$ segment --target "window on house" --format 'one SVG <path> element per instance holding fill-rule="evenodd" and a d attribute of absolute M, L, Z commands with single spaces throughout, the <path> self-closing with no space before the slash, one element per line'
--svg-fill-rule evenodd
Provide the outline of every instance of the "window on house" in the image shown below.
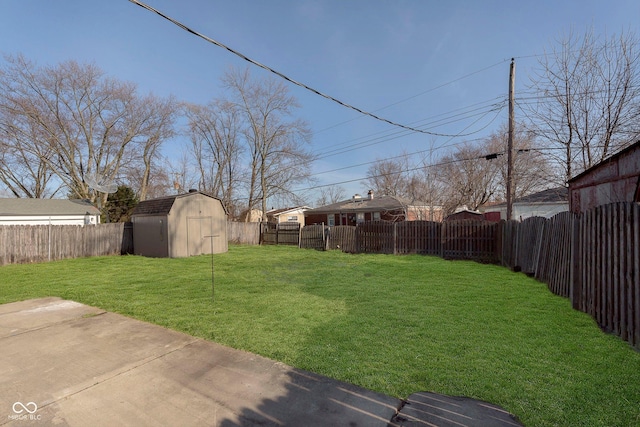
<path fill-rule="evenodd" d="M 335 218 L 333 214 L 331 214 L 327 216 L 327 225 L 330 226 L 334 226 L 335 224 Z"/>
<path fill-rule="evenodd" d="M 297 222 L 298 220 L 298 216 L 288 216 L 287 221 Z"/>
<path fill-rule="evenodd" d="M 357 223 L 365 222 L 364 221 L 365 219 L 364 212 L 358 212 L 357 215 L 356 219 Z"/>
<path fill-rule="evenodd" d="M 373 220 L 375 221 L 379 221 L 381 219 L 380 212 L 373 212 Z"/>

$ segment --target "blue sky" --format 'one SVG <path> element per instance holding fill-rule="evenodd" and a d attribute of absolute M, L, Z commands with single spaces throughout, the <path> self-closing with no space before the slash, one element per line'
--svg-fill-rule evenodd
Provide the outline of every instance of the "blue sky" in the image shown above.
<path fill-rule="evenodd" d="M 262 63 L 335 98 L 399 123 L 413 126 L 434 125 L 428 130 L 441 134 L 472 134 L 465 137 L 444 137 L 407 132 L 352 111 L 291 84 L 290 91 L 302 105 L 297 114 L 308 122 L 313 132 L 312 150 L 324 157 L 310 166 L 320 185 L 340 183 L 348 195 L 367 192 L 360 182 L 366 175 L 369 162 L 406 153 L 425 152 L 434 147 L 434 160 L 462 141 L 486 137 L 507 121 L 507 108 L 493 112 L 491 105 L 507 99 L 510 58 L 516 57 L 516 96 L 525 90 L 540 55 L 571 31 L 581 34 L 592 25 L 597 34 L 618 34 L 623 30 L 639 33 L 640 3 L 636 0 L 517 1 L 337 0 L 265 1 L 145 0 L 147 4 L 202 33 Z M 180 100 L 203 104 L 221 94 L 220 77 L 231 67 L 250 67 L 252 74 L 257 77 L 273 76 L 221 48 L 208 43 L 127 0 L 1 0 L 0 5 L 0 53 L 9 54 L 21 53 L 41 65 L 53 65 L 69 59 L 95 63 L 111 77 L 136 83 L 142 93 L 152 92 L 160 96 L 174 95 Z M 166 144 L 164 152 L 172 156 L 188 141 L 178 138 Z M 345 167 L 332 173 L 318 173 Z"/>

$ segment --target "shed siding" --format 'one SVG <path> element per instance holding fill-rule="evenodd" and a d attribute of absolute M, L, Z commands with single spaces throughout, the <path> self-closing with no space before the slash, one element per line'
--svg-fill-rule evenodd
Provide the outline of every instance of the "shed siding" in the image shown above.
<path fill-rule="evenodd" d="M 134 254 L 152 257 L 169 257 L 169 240 L 167 219 L 165 215 L 151 215 L 147 216 L 136 216 L 132 219 L 133 225 Z"/>
<path fill-rule="evenodd" d="M 571 204 L 570 208 L 572 212 L 577 213 L 584 212 L 592 208 L 602 205 L 619 202 L 639 202 L 640 191 L 640 142 L 618 154 L 569 181 L 569 187 Z"/>
<path fill-rule="evenodd" d="M 220 201 L 201 194 L 194 194 L 189 196 L 176 199 L 168 217 L 170 235 L 172 239 L 169 256 L 173 258 L 205 254 L 211 253 L 212 238 L 213 240 L 213 253 L 220 253 L 228 251 L 228 245 L 226 231 L 226 215 Z"/>

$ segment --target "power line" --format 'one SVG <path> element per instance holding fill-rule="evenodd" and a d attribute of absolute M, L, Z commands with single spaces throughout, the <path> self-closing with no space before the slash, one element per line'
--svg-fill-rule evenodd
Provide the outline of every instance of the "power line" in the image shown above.
<path fill-rule="evenodd" d="M 401 124 L 382 117 L 349 104 L 298 81 L 293 79 L 282 73 L 259 62 L 254 60 L 239 52 L 209 37 L 190 28 L 178 21 L 150 6 L 137 0 L 128 0 L 131 2 L 158 15 L 186 31 L 206 41 L 224 49 L 252 64 L 268 71 L 291 83 L 342 106 L 353 110 L 382 122 L 411 131 L 435 136 L 452 137 L 460 137 L 472 135 L 480 131 L 476 131 L 466 134 L 448 134 L 432 132 Z"/>
<path fill-rule="evenodd" d="M 368 162 L 357 165 L 347 166 L 330 171 L 327 171 L 306 175 L 310 177 L 336 171 L 362 166 L 369 164 L 376 163 L 377 161 Z M 435 151 L 454 146 L 457 144 L 453 144 L 451 145 L 442 145 L 436 148 L 409 153 L 406 155 L 408 156 L 425 153 L 429 151 Z M 336 152 L 315 158 L 317 160 L 329 157 L 358 149 L 364 147 L 356 147 L 337 152 Z M 496 109 L 496 114 L 492 120 L 484 126 L 481 130 L 489 126 L 498 116 L 503 107 Z M 467 128 L 473 125 L 493 110 L 491 110 L 486 112 L 483 116 L 479 118 L 468 126 Z M 388 141 L 389 139 L 373 142 L 366 146 L 373 145 Z M 299 163 L 295 163 L 288 167 L 296 167 L 301 165 Z M 400 155 L 390 158 L 392 159 L 401 157 L 404 155 Z M 401 135 L 395 138 L 398 138 L 405 135 Z M 453 137 L 446 141 L 449 142 Z M 301 177 L 293 177 L 297 179 Z M 469 140 L 464 142 L 470 142 Z"/>
<path fill-rule="evenodd" d="M 378 109 L 373 111 L 377 112 L 408 101 L 454 83 L 464 79 L 480 73 L 490 69 L 502 64 L 508 60 L 503 60 L 494 64 L 475 71 L 441 84 L 404 99 L 394 102 Z M 320 130 L 315 133 L 317 134 L 326 131 L 358 119 L 358 117 L 356 117 L 336 124 Z"/>
<path fill-rule="evenodd" d="M 424 165 L 417 166 L 405 169 L 399 171 L 395 171 L 369 176 L 337 182 L 309 187 L 295 190 L 292 192 L 300 192 L 338 185 L 361 181 L 372 178 L 377 178 L 389 175 L 397 175 L 409 172 L 412 172 L 435 167 L 444 166 L 451 164 L 482 159 L 487 160 L 491 160 L 503 155 L 507 152 L 503 151 L 501 152 L 493 153 L 459 159 L 452 159 Z M 534 147 L 515 150 L 519 153 L 525 153 L 534 151 L 539 152 L 557 150 L 562 150 L 562 147 Z M 328 171 L 321 173 L 327 173 Z"/>
<path fill-rule="evenodd" d="M 446 113 L 442 113 L 432 117 L 423 119 L 414 123 L 419 123 L 431 119 L 434 121 L 424 124 L 424 126 L 435 126 L 435 123 L 448 124 L 468 119 L 480 115 L 485 116 L 489 113 L 499 111 L 504 108 L 504 100 L 495 102 L 502 97 L 498 97 L 491 100 L 478 103 L 469 106 L 456 109 Z M 336 144 L 323 147 L 321 159 L 327 157 L 358 149 L 410 135 L 411 133 L 405 130 L 397 130 L 392 132 L 387 130 L 356 138 L 351 141 L 365 140 L 353 144 L 343 145 L 346 141 Z M 435 118 L 480 105 L 485 104 L 492 101 L 491 105 L 486 105 L 447 116 L 437 120 Z M 483 126 L 479 131 L 483 130 L 488 126 Z M 374 138 L 375 135 L 381 135 Z M 476 124 L 479 120 L 474 121 Z"/>

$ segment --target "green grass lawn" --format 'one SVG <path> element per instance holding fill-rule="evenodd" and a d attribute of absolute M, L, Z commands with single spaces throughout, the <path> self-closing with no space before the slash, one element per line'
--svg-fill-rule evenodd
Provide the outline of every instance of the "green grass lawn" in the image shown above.
<path fill-rule="evenodd" d="M 47 296 L 58 296 L 141 319 L 244 350 L 400 398 L 421 390 L 472 397 L 497 404 L 517 415 L 526 426 L 640 426 L 640 354 L 619 338 L 602 333 L 588 315 L 572 310 L 568 300 L 551 294 L 544 284 L 498 266 L 420 256 L 356 255 L 281 247 L 231 246 L 228 253 L 215 255 L 215 299 L 212 303 L 211 256 L 182 259 L 153 259 L 133 256 L 88 258 L 29 265 L 13 265 L 0 267 L 0 303 Z"/>

